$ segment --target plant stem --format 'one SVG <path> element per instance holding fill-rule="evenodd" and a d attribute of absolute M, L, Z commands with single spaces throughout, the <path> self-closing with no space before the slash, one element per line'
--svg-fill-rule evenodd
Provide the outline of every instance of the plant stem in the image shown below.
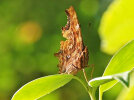
<path fill-rule="evenodd" d="M 93 88 L 89 86 L 88 92 L 90 96 L 91 100 L 96 100 L 95 91 L 96 93 L 96 88 Z"/>
<path fill-rule="evenodd" d="M 91 99 L 92 100 L 96 100 L 95 94 L 96 90 L 96 88 L 93 88 L 86 83 L 85 84 L 82 80 L 75 76 L 73 76 L 73 78 L 80 82 L 84 87 L 88 93 Z"/>
<path fill-rule="evenodd" d="M 89 95 L 91 99 L 92 100 L 96 100 L 95 91 L 96 93 L 96 88 L 92 88 L 91 86 L 87 86 L 88 89 L 87 90 Z M 88 80 L 86 74 L 85 69 L 83 69 L 83 73 L 86 81 L 88 85 Z M 92 73 L 93 75 L 94 66 L 91 74 L 91 79 L 92 77 Z"/>

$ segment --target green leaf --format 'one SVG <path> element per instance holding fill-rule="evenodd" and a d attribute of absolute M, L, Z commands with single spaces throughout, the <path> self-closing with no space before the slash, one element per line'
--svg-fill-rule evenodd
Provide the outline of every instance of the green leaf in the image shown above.
<path fill-rule="evenodd" d="M 50 93 L 55 90 L 61 87 L 69 82 L 70 82 L 73 77 L 72 75 L 62 74 L 56 74 L 58 75 L 53 75 L 40 78 L 32 81 L 28 83 L 19 89 L 14 95 L 12 99 L 13 100 L 34 100 L 39 98 Z"/>
<path fill-rule="evenodd" d="M 91 80 L 90 80 L 88 84 L 89 84 L 89 86 L 93 87 L 97 87 L 108 82 L 112 81 L 113 79 L 113 77 L 111 76 L 106 76 L 102 77 L 95 78 Z"/>
<path fill-rule="evenodd" d="M 116 74 L 122 73 L 128 71 L 130 71 L 134 66 L 134 40 L 130 42 L 122 48 L 113 56 L 106 69 L 103 75 L 104 76 L 106 76 Z M 118 82 L 115 80 L 113 81 L 111 81 L 105 84 L 100 86 L 100 100 L 101 100 L 103 92 L 107 90 L 116 84 Z M 121 78 L 117 78 L 120 79 L 121 81 Z"/>
<path fill-rule="evenodd" d="M 122 46 L 130 40 L 134 39 L 134 24 L 133 26 L 134 20 L 134 13 L 132 13 L 134 10 L 134 0 L 113 0 L 113 1 L 108 8 L 104 13 L 102 17 L 101 22 L 99 29 L 99 33 L 101 40 L 101 49 L 105 52 L 109 54 L 113 54 Z"/>
<path fill-rule="evenodd" d="M 124 85 L 128 87 L 129 87 L 130 79 L 130 75 L 133 71 L 134 73 L 134 68 L 133 70 L 118 74 L 117 74 L 106 76 L 95 78 L 89 81 L 88 85 L 89 83 L 89 87 L 90 86 L 94 88 L 95 87 L 97 87 L 103 84 L 107 83 L 111 81 L 116 80 L 120 82 Z"/>
<path fill-rule="evenodd" d="M 134 95 L 133 97 L 134 93 L 134 74 L 133 72 L 130 78 L 130 84 L 129 88 L 124 88 L 119 95 L 118 94 L 117 100 L 134 100 Z"/>
<path fill-rule="evenodd" d="M 46 95 L 59 88 L 71 81 L 73 79 L 77 80 L 78 81 L 84 86 L 88 93 L 88 88 L 82 80 L 81 80 L 77 77 L 72 75 L 66 74 L 58 74 L 56 75 L 52 75 L 40 78 L 39 78 L 28 83 L 23 86 L 13 95 L 12 100 L 35 100 L 40 98 L 41 97 Z"/>

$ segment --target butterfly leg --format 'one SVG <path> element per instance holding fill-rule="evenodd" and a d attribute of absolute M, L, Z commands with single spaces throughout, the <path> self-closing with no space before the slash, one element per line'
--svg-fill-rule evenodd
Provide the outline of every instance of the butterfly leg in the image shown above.
<path fill-rule="evenodd" d="M 86 66 L 89 67 L 91 67 L 92 68 L 91 72 L 90 81 L 93 77 L 94 68 L 94 64 Z M 82 69 L 83 71 L 83 73 L 86 81 L 88 82 L 88 79 L 84 68 Z"/>
<path fill-rule="evenodd" d="M 94 68 L 94 64 L 90 64 L 92 65 L 88 65 L 87 67 L 91 67 L 92 68 L 91 72 L 90 81 L 93 77 Z"/>
<path fill-rule="evenodd" d="M 87 83 L 88 83 L 88 80 L 86 74 L 85 69 L 81 69 L 83 70 L 84 77 Z"/>

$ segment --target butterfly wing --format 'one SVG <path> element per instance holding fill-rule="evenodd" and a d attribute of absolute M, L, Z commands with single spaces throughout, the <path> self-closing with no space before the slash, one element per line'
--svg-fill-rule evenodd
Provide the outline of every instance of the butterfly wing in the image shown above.
<path fill-rule="evenodd" d="M 88 51 L 87 47 L 84 46 L 82 38 L 81 31 L 77 16 L 75 11 L 73 7 L 71 6 L 70 8 L 65 11 L 67 15 L 67 22 L 66 26 L 62 28 L 62 33 L 63 37 L 67 39 L 66 41 L 61 41 L 60 44 L 60 51 L 54 55 L 57 56 L 59 58 L 59 62 L 58 66 L 60 71 L 60 73 L 75 74 L 77 73 L 77 71 L 85 67 L 86 65 L 87 67 L 88 61 Z"/>

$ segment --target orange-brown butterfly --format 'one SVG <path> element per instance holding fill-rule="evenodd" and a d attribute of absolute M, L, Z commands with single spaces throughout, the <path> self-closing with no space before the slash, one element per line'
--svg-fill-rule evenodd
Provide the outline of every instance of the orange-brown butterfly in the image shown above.
<path fill-rule="evenodd" d="M 86 46 L 84 46 L 82 38 L 81 31 L 77 16 L 75 11 L 73 7 L 71 6 L 70 8 L 65 10 L 65 11 L 67 15 L 67 22 L 66 26 L 62 28 L 62 33 L 63 37 L 67 39 L 66 41 L 61 41 L 60 44 L 60 51 L 57 53 L 55 53 L 55 57 L 56 55 L 59 59 L 59 65 L 58 63 L 59 71 L 60 73 L 75 74 L 80 70 L 84 68 L 88 65 L 88 58 L 89 60 L 88 50 Z"/>

